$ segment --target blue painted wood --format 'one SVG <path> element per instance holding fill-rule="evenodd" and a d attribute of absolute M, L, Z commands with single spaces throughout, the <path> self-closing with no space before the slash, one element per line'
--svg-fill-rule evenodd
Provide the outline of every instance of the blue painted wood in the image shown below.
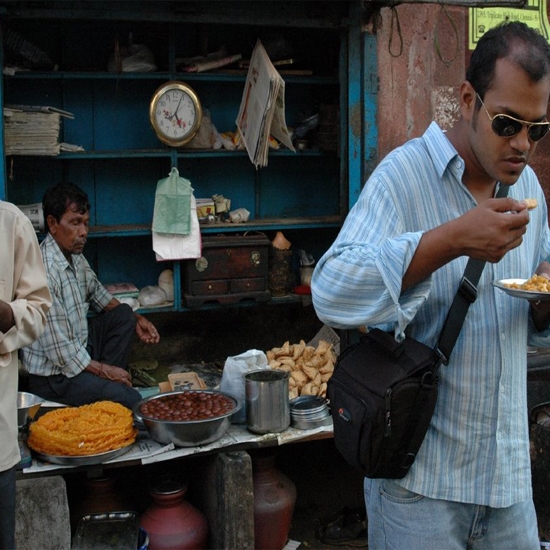
<path fill-rule="evenodd" d="M 361 1 L 351 0 L 345 26 L 321 28 L 279 28 L 275 19 L 271 28 L 227 25 L 128 20 L 106 16 L 102 20 L 69 18 L 25 19 L 22 11 L 9 23 L 24 36 L 28 36 L 58 64 L 57 71 L 30 71 L 3 78 L 1 90 L 6 102 L 53 105 L 73 112 L 74 120 L 62 119 L 61 140 L 84 147 L 84 152 L 63 153 L 56 157 L 9 157 L 10 180 L 3 156 L 0 166 L 1 196 L 18 204 L 39 202 L 46 188 L 61 180 L 74 181 L 89 194 L 91 205 L 91 230 L 86 255 L 104 282 L 131 280 L 139 286 L 156 283 L 160 272 L 170 266 L 175 272 L 175 310 L 181 310 L 181 266 L 179 262 L 156 262 L 151 242 L 151 223 L 157 182 L 177 166 L 181 176 L 190 179 L 197 199 L 219 194 L 231 199 L 231 209 L 243 207 L 251 212 L 249 223 L 204 225 L 201 229 L 204 234 L 264 232 L 271 238 L 278 229 L 284 231 L 296 250 L 303 248 L 318 258 L 335 238 L 344 216 L 355 201 L 366 172 L 376 157 L 376 90 L 371 87 L 376 66 L 375 38 L 361 34 Z M 148 119 L 149 100 L 158 86 L 171 78 L 189 82 L 199 95 L 203 106 L 219 132 L 234 131 L 246 74 L 232 71 L 189 74 L 176 69 L 177 58 L 199 54 L 205 46 L 209 52 L 224 44 L 249 56 L 257 37 L 269 39 L 269 34 L 283 33 L 292 42 L 297 63 L 293 68 L 314 69 L 314 75 L 285 75 L 287 125 L 294 127 L 324 104 L 340 104 L 340 151 L 321 151 L 311 139 L 305 151 L 270 150 L 268 167 L 256 170 L 245 151 L 174 149 L 164 146 L 155 136 Z M 122 46 L 131 32 L 135 43 L 145 43 L 152 50 L 159 70 L 151 73 L 112 73 L 106 67 L 117 35 Z"/>
<path fill-rule="evenodd" d="M 353 189 L 353 195 L 356 200 L 362 187 L 374 169 L 378 161 L 378 136 L 377 115 L 378 93 L 379 86 L 377 56 L 377 48 L 376 37 L 372 34 L 365 32 L 363 44 L 363 58 L 362 62 L 363 72 L 363 100 L 364 114 L 362 138 L 363 144 L 363 157 L 362 184 L 360 189 Z"/>
<path fill-rule="evenodd" d="M 7 193 L 7 184 L 6 161 L 5 157 L 2 153 L 0 156 L 0 200 L 5 200 Z M 0 105 L 4 105 L 3 80 L 4 76 L 0 73 Z M 4 135 L 3 130 L 0 134 L 0 151 L 4 151 Z M 0 45 L 0 63 L 2 67 L 4 63 L 3 49 Z M 2 28 L 0 26 L 0 39 L 4 38 L 3 37 L 2 32 Z M 0 40 L 0 44 L 3 42 Z"/>
<path fill-rule="evenodd" d="M 353 4 L 350 9 L 350 18 L 351 22 L 348 34 L 348 63 L 347 67 L 348 85 L 347 95 L 348 99 L 347 114 L 348 160 L 348 210 L 356 203 L 357 195 L 356 190 L 361 187 L 362 179 L 362 156 L 363 108 L 362 75 L 361 24 L 360 8 L 358 4 Z"/>

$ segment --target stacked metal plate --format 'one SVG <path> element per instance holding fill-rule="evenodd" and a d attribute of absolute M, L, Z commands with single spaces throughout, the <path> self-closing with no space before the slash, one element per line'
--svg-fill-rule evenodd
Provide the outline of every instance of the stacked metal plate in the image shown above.
<path fill-rule="evenodd" d="M 291 426 L 298 429 L 312 429 L 328 425 L 332 422 L 327 402 L 324 398 L 317 396 L 308 395 L 295 398 L 290 401 Z"/>

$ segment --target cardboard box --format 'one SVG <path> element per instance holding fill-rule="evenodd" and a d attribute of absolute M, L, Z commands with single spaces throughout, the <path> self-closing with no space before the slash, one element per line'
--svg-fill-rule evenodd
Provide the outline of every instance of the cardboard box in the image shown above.
<path fill-rule="evenodd" d="M 194 390 L 207 389 L 205 382 L 194 372 L 190 372 L 188 373 L 177 373 L 168 375 L 168 381 L 166 381 L 159 383 L 159 389 L 161 393 L 173 391 L 180 391 L 190 389 Z"/>
<path fill-rule="evenodd" d="M 197 218 L 203 218 L 209 215 L 215 215 L 215 204 L 213 200 L 209 199 L 196 199 L 197 213 Z"/>

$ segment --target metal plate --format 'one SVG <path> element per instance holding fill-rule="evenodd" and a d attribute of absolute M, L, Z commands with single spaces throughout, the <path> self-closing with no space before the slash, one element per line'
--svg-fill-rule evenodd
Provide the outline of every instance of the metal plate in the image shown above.
<path fill-rule="evenodd" d="M 40 460 L 54 464 L 68 466 L 77 466 L 99 464 L 118 457 L 122 455 L 132 447 L 133 443 L 132 444 L 116 449 L 102 453 L 92 455 L 76 456 L 68 456 L 50 455 L 33 450 L 32 451 Z"/>
<path fill-rule="evenodd" d="M 550 292 L 542 292 L 532 291 L 510 288 L 505 285 L 510 284 L 521 284 L 525 283 L 527 279 L 512 278 L 508 279 L 493 281 L 493 285 L 514 297 L 532 300 L 550 301 Z"/>
<path fill-rule="evenodd" d="M 139 531 L 139 524 L 137 516 L 135 512 L 112 512 L 110 513 L 87 515 L 83 517 L 79 520 L 72 547 L 73 550 L 91 550 L 118 549 L 122 550 L 137 549 L 138 545 Z"/>

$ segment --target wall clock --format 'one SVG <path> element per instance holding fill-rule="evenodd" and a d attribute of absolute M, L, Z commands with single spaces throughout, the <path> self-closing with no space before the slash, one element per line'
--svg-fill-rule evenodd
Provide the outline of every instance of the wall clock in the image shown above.
<path fill-rule="evenodd" d="M 200 101 L 195 91 L 184 82 L 176 81 L 170 81 L 159 87 L 154 93 L 150 103 L 149 114 L 151 124 L 158 138 L 164 143 L 173 147 L 183 146 L 193 138 L 199 129 L 202 119 L 202 109 Z"/>

